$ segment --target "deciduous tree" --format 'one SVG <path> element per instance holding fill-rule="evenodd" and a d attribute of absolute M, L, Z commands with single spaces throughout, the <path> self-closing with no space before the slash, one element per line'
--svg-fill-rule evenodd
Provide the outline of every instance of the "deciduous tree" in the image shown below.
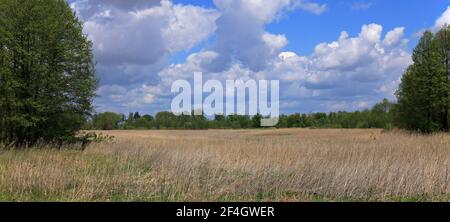
<path fill-rule="evenodd" d="M 82 126 L 92 109 L 91 105 L 97 85 L 92 52 L 92 44 L 82 32 L 82 24 L 76 17 L 67 2 L 62 0 L 1 0 L 0 6 L 0 142 L 7 143 L 13 143 L 18 146 L 28 144 L 32 144 L 40 140 L 52 142 L 62 142 L 73 136 L 78 129 Z"/>

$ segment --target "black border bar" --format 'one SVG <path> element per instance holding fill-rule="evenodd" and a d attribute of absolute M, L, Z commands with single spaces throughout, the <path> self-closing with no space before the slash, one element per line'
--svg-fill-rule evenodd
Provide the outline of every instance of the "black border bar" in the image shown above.
<path fill-rule="evenodd" d="M 447 218 L 450 214 L 450 203 L 240 203 L 133 203 L 0 203 L 0 214 L 3 216 L 7 215 L 18 219 L 23 216 L 38 219 L 57 219 L 65 221 L 64 219 L 98 219 L 102 220 L 111 219 L 129 221 L 151 221 L 156 218 L 164 219 L 179 220 L 211 221 L 222 220 L 246 220 L 253 219 L 265 221 L 278 221 L 282 219 L 296 219 L 295 221 L 304 221 L 308 218 L 316 220 L 329 220 L 340 219 L 362 221 L 369 219 L 381 220 L 396 219 L 418 219 L 422 218 L 428 221 L 433 218 Z M 209 210 L 207 219 L 202 215 L 189 216 L 187 211 L 191 212 Z M 251 216 L 249 210 L 260 210 L 260 214 Z M 273 210 L 273 216 L 266 211 Z M 181 216 L 177 215 L 180 211 L 185 213 Z"/>

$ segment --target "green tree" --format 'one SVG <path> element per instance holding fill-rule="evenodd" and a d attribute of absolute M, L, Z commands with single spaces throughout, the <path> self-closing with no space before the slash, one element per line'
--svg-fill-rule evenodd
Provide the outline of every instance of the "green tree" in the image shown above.
<path fill-rule="evenodd" d="M 74 137 L 76 131 L 78 131 L 92 111 L 92 103 L 97 85 L 92 52 L 92 44 L 82 32 L 82 24 L 76 17 L 66 1 L 58 0 L 1 0 L 0 5 L 0 95 L 0 142 L 7 143 L 13 143 L 19 146 L 26 144 L 30 145 L 40 140 L 55 142 L 62 142 Z"/>
<path fill-rule="evenodd" d="M 155 119 L 155 124 L 156 128 L 161 129 L 167 129 L 174 128 L 176 124 L 176 117 L 173 113 L 165 111 L 166 112 L 160 112 L 156 114 Z"/>
<path fill-rule="evenodd" d="M 129 113 L 128 117 L 125 122 L 124 128 L 127 129 L 133 129 L 133 126 L 135 122 L 134 115 L 134 113 Z"/>
<path fill-rule="evenodd" d="M 225 128 L 227 127 L 226 122 L 226 116 L 222 114 L 215 114 L 214 117 L 213 126 L 212 124 L 213 128 Z"/>
<path fill-rule="evenodd" d="M 382 102 L 375 104 L 371 110 L 371 112 L 369 118 L 370 126 L 373 128 L 392 128 L 392 123 L 393 119 L 392 114 L 392 110 L 394 106 L 394 103 L 390 102 L 388 99 L 384 99 Z"/>
<path fill-rule="evenodd" d="M 140 116 L 139 112 L 135 112 L 133 115 L 133 119 L 135 119 L 136 120 L 141 118 L 141 114 Z"/>
<path fill-rule="evenodd" d="M 194 115 L 194 113 L 193 111 L 191 115 L 192 123 L 192 128 L 195 129 L 204 129 L 208 128 L 208 120 L 203 113 L 200 115 Z"/>
<path fill-rule="evenodd" d="M 147 115 L 142 116 L 142 120 L 143 118 L 148 124 L 149 122 L 149 129 L 151 129 L 153 127 L 154 123 L 154 117 L 150 115 L 146 114 Z"/>
<path fill-rule="evenodd" d="M 294 128 L 303 127 L 301 115 L 299 114 L 294 114 L 290 115 L 287 119 L 287 124 L 289 128 Z"/>
<path fill-rule="evenodd" d="M 449 66 L 448 61 L 450 50 L 449 44 L 450 40 L 448 36 L 449 28 L 445 27 L 435 35 L 428 31 L 424 33 L 413 53 L 413 62 L 415 63 L 408 68 L 402 78 L 402 82 L 396 94 L 398 99 L 398 104 L 395 109 L 396 113 L 395 116 L 396 124 L 401 127 L 411 130 L 418 130 L 424 132 L 448 131 L 449 88 Z"/>
<path fill-rule="evenodd" d="M 109 130 L 118 129 L 121 122 L 123 122 L 123 116 L 119 114 L 111 112 L 104 112 L 106 113 L 102 113 L 94 115 L 92 122 L 95 129 L 105 130 Z"/>
<path fill-rule="evenodd" d="M 153 124 L 152 121 L 147 118 L 138 118 L 140 119 L 136 119 L 133 126 L 131 127 L 134 129 L 151 129 Z"/>
<path fill-rule="evenodd" d="M 440 113 L 440 118 L 442 127 L 445 131 L 449 131 L 449 120 L 450 98 L 450 26 L 447 25 L 442 29 L 435 35 L 435 44 L 437 47 L 438 59 L 438 63 L 437 78 L 439 86 L 437 89 L 436 94 L 440 96 L 438 96 L 436 105 Z"/>
<path fill-rule="evenodd" d="M 262 118 L 263 118 L 261 114 L 258 113 L 252 117 L 251 120 L 251 127 L 254 128 L 261 128 L 261 122 Z"/>

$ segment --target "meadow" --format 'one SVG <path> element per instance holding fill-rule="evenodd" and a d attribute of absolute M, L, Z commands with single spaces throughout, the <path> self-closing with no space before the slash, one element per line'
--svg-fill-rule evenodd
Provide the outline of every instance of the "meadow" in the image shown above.
<path fill-rule="evenodd" d="M 272 130 L 138 131 L 96 131 L 114 137 L 113 141 L 91 144 L 84 150 L 44 148 L 38 149 L 0 150 L 0 201 L 7 201 L 450 201 L 450 134 L 422 135 L 396 131 L 386 132 L 376 129 L 279 129 Z"/>

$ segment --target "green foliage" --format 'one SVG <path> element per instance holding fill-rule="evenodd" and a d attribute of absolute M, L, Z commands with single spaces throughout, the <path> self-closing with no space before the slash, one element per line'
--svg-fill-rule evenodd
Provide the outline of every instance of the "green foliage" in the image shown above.
<path fill-rule="evenodd" d="M 263 118 L 262 115 L 260 115 L 259 113 L 257 114 L 251 118 L 251 127 L 254 128 L 260 128 L 261 126 L 261 119 Z"/>
<path fill-rule="evenodd" d="M 170 112 L 158 112 L 155 117 L 155 125 L 157 129 L 206 129 L 211 127 L 207 118 L 203 115 L 194 115 L 194 112 L 191 113 L 191 115 L 187 115 L 183 114 L 178 116 Z"/>
<path fill-rule="evenodd" d="M 328 114 L 324 113 L 299 114 L 285 115 L 281 115 L 278 126 L 280 128 L 304 128 L 308 127 L 317 128 L 392 128 L 392 108 L 394 104 L 385 99 L 380 103 L 376 104 L 371 110 L 358 111 L 352 112 L 332 112 Z"/>
<path fill-rule="evenodd" d="M 83 145 L 87 145 L 87 144 L 95 142 L 99 143 L 104 142 L 112 142 L 114 138 L 113 136 L 98 134 L 94 132 L 90 132 L 83 134 L 81 136 L 77 137 L 83 141 Z"/>
<path fill-rule="evenodd" d="M 119 124 L 124 121 L 123 120 L 123 116 L 122 115 L 111 112 L 104 112 L 106 113 L 102 113 L 94 115 L 92 122 L 94 129 L 104 130 L 108 130 L 119 129 Z"/>
<path fill-rule="evenodd" d="M 123 127 L 125 129 L 152 129 L 154 124 L 154 120 L 152 116 L 148 115 L 141 116 L 138 111 L 134 113 L 130 113 L 127 118 Z"/>
<path fill-rule="evenodd" d="M 91 104 L 97 86 L 92 51 L 92 44 L 82 32 L 82 24 L 76 17 L 65 0 L 1 0 L 0 6 L 0 142 L 20 146 L 33 144 L 38 141 L 59 142 L 70 140 L 84 123 L 92 110 Z"/>
<path fill-rule="evenodd" d="M 153 121 L 148 118 L 141 118 L 143 117 L 136 119 L 135 120 L 133 124 L 132 128 L 139 129 L 151 129 L 153 125 Z"/>
<path fill-rule="evenodd" d="M 395 123 L 400 127 L 410 130 L 416 130 L 427 133 L 439 131 L 449 131 L 450 83 L 450 68 L 449 64 L 450 52 L 450 27 L 445 27 L 437 33 L 425 32 L 413 52 L 413 64 L 406 70 L 402 78 L 402 82 L 396 94 L 398 99 L 398 105 L 395 109 Z"/>
<path fill-rule="evenodd" d="M 99 134 L 94 132 L 82 132 L 75 136 L 73 136 L 67 137 L 62 144 L 59 145 L 59 147 L 63 147 L 61 146 L 69 144 L 71 149 L 77 149 L 84 150 L 89 144 L 94 143 L 112 142 L 114 138 L 113 136 Z M 74 145 L 79 145 L 77 146 Z"/>
<path fill-rule="evenodd" d="M 146 115 L 142 116 L 138 113 L 130 113 L 126 121 L 121 114 L 109 113 L 103 113 L 95 115 L 93 119 L 94 129 L 150 129 L 154 128 L 159 129 L 240 129 L 261 128 L 261 120 L 263 116 L 259 114 L 252 116 L 232 115 L 226 116 L 222 114 L 216 114 L 211 120 L 202 115 L 194 115 L 193 111 L 190 115 L 176 115 L 170 112 L 158 112 L 154 118 L 150 115 Z M 393 129 L 393 116 L 394 104 L 386 99 L 382 101 L 369 110 L 350 112 L 317 113 L 303 114 L 281 115 L 279 119 L 278 128 L 306 128 L 310 127 L 315 128 L 376 128 Z M 102 127 L 105 125 L 109 127 Z"/>
<path fill-rule="evenodd" d="M 170 112 L 160 112 L 156 114 L 155 121 L 155 125 L 157 129 L 168 129 L 173 128 L 177 125 L 175 123 L 176 117 L 177 116 Z"/>

